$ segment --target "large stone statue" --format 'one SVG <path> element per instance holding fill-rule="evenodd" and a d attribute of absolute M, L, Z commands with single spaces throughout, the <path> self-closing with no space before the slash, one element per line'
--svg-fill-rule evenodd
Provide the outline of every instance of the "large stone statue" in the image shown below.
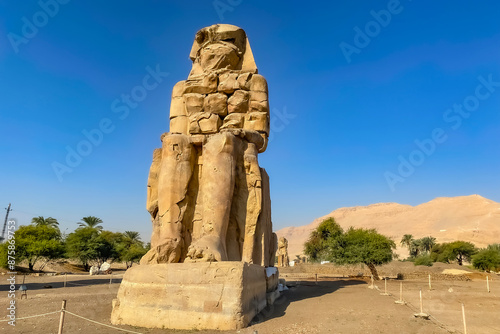
<path fill-rule="evenodd" d="M 235 26 L 222 24 L 201 29 L 196 35 L 190 55 L 193 65 L 187 80 L 177 83 L 173 89 L 170 111 L 170 131 L 162 135 L 162 147 L 155 150 L 148 180 L 147 207 L 153 222 L 151 249 L 141 260 L 141 265 L 129 268 L 125 273 L 113 306 L 111 323 L 156 328 L 233 330 L 244 327 L 261 311 L 279 297 L 279 271 L 273 268 L 277 246 L 276 234 L 272 233 L 269 181 L 268 174 L 258 165 L 258 154 L 266 149 L 269 133 L 269 112 L 267 82 L 257 71 L 247 37 L 243 30 Z"/>
<path fill-rule="evenodd" d="M 151 249 L 141 260 L 141 264 L 211 261 L 240 261 L 267 266 L 273 266 L 277 244 L 276 237 L 272 232 L 268 174 L 258 165 L 258 153 L 265 151 L 269 133 L 269 111 L 267 83 L 263 76 L 259 75 L 246 34 L 240 27 L 224 24 L 220 24 L 201 29 L 196 35 L 190 55 L 193 65 L 187 80 L 178 82 L 173 88 L 170 112 L 170 132 L 162 135 L 162 148 L 154 151 L 148 182 L 147 207 L 153 222 Z"/>

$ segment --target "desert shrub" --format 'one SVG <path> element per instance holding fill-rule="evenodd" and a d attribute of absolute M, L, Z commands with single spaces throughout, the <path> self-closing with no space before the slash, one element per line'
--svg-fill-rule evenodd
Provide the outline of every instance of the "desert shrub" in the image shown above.
<path fill-rule="evenodd" d="M 433 265 L 433 262 L 431 258 L 428 254 L 418 255 L 414 260 L 414 265 L 416 266 L 420 265 L 429 266 L 429 267 Z"/>

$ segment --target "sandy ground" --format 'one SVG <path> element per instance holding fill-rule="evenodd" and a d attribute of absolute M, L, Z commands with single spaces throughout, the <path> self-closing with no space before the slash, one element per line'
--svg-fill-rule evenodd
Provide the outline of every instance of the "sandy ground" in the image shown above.
<path fill-rule="evenodd" d="M 499 317 L 500 313 L 500 281 L 496 275 L 490 283 L 491 293 L 486 292 L 486 283 L 481 277 L 470 281 L 455 281 L 445 280 L 432 282 L 432 291 L 428 287 L 428 281 L 423 279 L 397 280 L 387 280 L 387 289 L 391 296 L 380 295 L 384 288 L 384 281 L 375 282 L 377 289 L 369 289 L 370 282 L 362 279 L 350 278 L 336 279 L 319 276 L 318 282 L 301 277 L 293 278 L 293 274 L 289 272 L 287 281 L 292 287 L 278 299 L 274 305 L 257 316 L 250 327 L 237 331 L 228 331 L 223 333 L 263 334 L 284 333 L 463 333 L 461 302 L 465 304 L 468 333 L 500 333 Z M 24 317 L 59 310 L 63 299 L 67 299 L 67 310 L 95 321 L 110 325 L 111 302 L 117 293 L 122 272 L 115 272 L 113 276 L 67 275 L 67 288 L 63 288 L 65 276 L 25 276 L 29 290 L 27 299 L 21 299 L 18 291 L 16 317 Z M 57 333 L 60 313 L 18 321 L 14 327 L 0 321 L 0 333 Z M 64 333 L 121 333 L 115 329 L 109 328 L 66 314 Z M 209 334 L 222 333 L 218 331 L 182 331 L 138 328 L 129 326 L 118 327 L 140 333 L 190 333 Z M 0 280 L 0 320 L 6 319 L 7 291 L 7 275 L 1 275 Z M 430 320 L 417 319 L 412 315 L 419 310 L 419 289 L 422 289 L 424 311 L 432 316 Z M 410 304 L 400 305 L 393 303 L 399 297 L 399 283 L 403 281 L 404 293 L 403 298 Z M 21 275 L 17 279 L 18 284 L 23 280 Z M 114 283 L 109 284 L 111 277 Z"/>

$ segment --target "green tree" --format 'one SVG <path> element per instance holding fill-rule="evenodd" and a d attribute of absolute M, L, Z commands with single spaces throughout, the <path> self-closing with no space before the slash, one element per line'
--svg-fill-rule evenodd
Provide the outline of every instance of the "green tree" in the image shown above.
<path fill-rule="evenodd" d="M 16 260 L 19 261 L 26 260 L 30 271 L 33 271 L 35 264 L 39 261 L 44 261 L 40 266 L 39 270 L 42 270 L 43 268 L 49 260 L 61 257 L 64 253 L 64 247 L 61 241 L 61 235 L 59 230 L 48 225 L 29 225 L 27 226 L 20 226 L 18 230 L 15 232 L 16 248 Z"/>
<path fill-rule="evenodd" d="M 123 233 L 124 237 L 124 242 L 128 243 L 130 245 L 137 243 L 141 243 L 142 244 L 139 232 L 131 231 L 126 231 Z"/>
<path fill-rule="evenodd" d="M 107 261 L 113 261 L 120 258 L 119 245 L 123 242 L 124 238 L 123 234 L 119 232 L 102 231 L 97 238 L 97 240 L 101 245 L 98 250 L 97 265 L 99 266 L 103 263 Z"/>
<path fill-rule="evenodd" d="M 434 245 L 436 244 L 436 238 L 429 236 L 427 237 L 421 238 L 420 241 L 422 251 L 429 253 Z"/>
<path fill-rule="evenodd" d="M 415 239 L 417 240 L 412 240 L 410 247 L 410 257 L 414 258 L 418 256 L 419 256 L 420 252 L 421 254 L 423 250 L 422 244 L 422 240 L 420 239 Z"/>
<path fill-rule="evenodd" d="M 480 251 L 476 254 L 472 256 L 472 263 L 474 268 L 482 270 L 489 272 L 492 270 L 497 270 L 497 268 L 500 268 L 500 251 L 493 248 L 488 248 Z"/>
<path fill-rule="evenodd" d="M 139 263 L 140 259 L 147 253 L 146 249 L 142 244 L 136 243 L 127 248 L 124 248 L 122 252 L 121 253 L 120 259 L 125 262 L 127 268 L 130 268 L 133 264 L 134 262 Z"/>
<path fill-rule="evenodd" d="M 448 258 L 449 254 L 445 254 L 445 245 L 447 244 L 437 244 L 432 247 L 430 255 L 432 261 L 435 262 L 443 262 L 447 263 L 449 262 Z"/>
<path fill-rule="evenodd" d="M 340 264 L 354 264 L 363 263 L 368 267 L 375 279 L 380 279 L 375 266 L 390 262 L 393 258 L 393 251 L 396 247 L 394 241 L 387 237 L 380 234 L 374 229 L 356 229 L 351 227 L 348 231 L 343 234 L 332 244 L 329 256 L 330 261 Z"/>
<path fill-rule="evenodd" d="M 438 244 L 434 246 L 431 251 L 431 257 L 433 261 L 437 261 L 442 262 L 449 263 L 456 260 L 459 265 L 463 265 L 463 261 L 470 261 L 472 256 L 477 252 L 476 248 L 473 243 L 462 241 L 456 241 L 448 243 Z"/>
<path fill-rule="evenodd" d="M 378 273 L 375 266 L 390 262 L 393 258 L 393 250 L 396 246 L 394 242 L 389 238 L 378 233 L 373 229 L 356 229 L 351 227 L 345 233 L 332 217 L 319 225 L 317 229 L 311 233 L 310 239 L 305 243 L 305 253 L 313 259 L 327 260 L 339 264 L 354 264 L 363 263 L 368 267 L 375 279 L 379 279 Z"/>
<path fill-rule="evenodd" d="M 66 237 L 66 246 L 67 254 L 69 257 L 80 261 L 83 266 L 85 271 L 88 271 L 90 267 L 90 263 L 96 259 L 98 254 L 98 250 L 99 245 L 96 241 L 98 234 L 97 230 L 90 227 L 80 227 Z"/>
<path fill-rule="evenodd" d="M 84 270 L 88 271 L 91 265 L 95 265 L 99 266 L 104 262 L 111 259 L 112 260 L 119 257 L 117 246 L 122 238 L 122 233 L 115 233 L 108 231 L 99 232 L 99 230 L 93 227 L 80 227 L 72 233 L 70 233 L 66 239 L 66 243 L 67 255 L 71 258 L 79 260 L 83 266 Z"/>
<path fill-rule="evenodd" d="M 304 254 L 308 256 L 312 262 L 318 262 L 327 259 L 327 253 L 329 249 L 328 244 L 334 243 L 337 238 L 342 235 L 343 231 L 339 224 L 335 222 L 334 218 L 329 218 L 324 221 L 320 223 L 318 227 L 313 231 L 312 231 L 308 240 L 304 245 Z"/>
<path fill-rule="evenodd" d="M 83 221 L 78 223 L 81 229 L 87 227 L 92 228 L 98 231 L 102 231 L 103 229 L 103 227 L 99 225 L 103 223 L 102 219 L 99 218 L 94 216 L 90 216 L 86 217 L 83 217 L 81 220 Z"/>
<path fill-rule="evenodd" d="M 40 226 L 42 225 L 50 227 L 57 229 L 59 229 L 59 224 L 57 220 L 57 219 L 51 217 L 45 218 L 43 216 L 39 216 L 37 217 L 33 217 L 30 223 L 36 226 Z"/>
<path fill-rule="evenodd" d="M 140 239 L 139 232 L 131 231 L 125 231 L 122 236 L 122 238 L 118 245 L 118 250 L 119 256 L 121 261 L 125 262 L 127 268 L 131 267 L 135 261 L 138 263 L 143 256 L 147 253 L 148 249 L 145 248 L 143 243 Z"/>
<path fill-rule="evenodd" d="M 469 242 L 461 241 L 456 241 L 449 244 L 450 249 L 451 247 L 450 251 L 455 257 L 456 260 L 459 265 L 462 265 L 464 260 L 470 262 L 471 260 L 472 255 L 473 255 L 478 252 L 474 244 Z"/>

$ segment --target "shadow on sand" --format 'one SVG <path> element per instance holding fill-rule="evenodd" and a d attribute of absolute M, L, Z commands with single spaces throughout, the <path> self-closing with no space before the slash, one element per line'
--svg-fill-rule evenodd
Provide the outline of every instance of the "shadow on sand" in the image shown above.
<path fill-rule="evenodd" d="M 302 300 L 322 296 L 331 293 L 348 286 L 354 285 L 367 284 L 365 281 L 357 279 L 338 279 L 340 280 L 324 281 L 318 281 L 317 284 L 313 281 L 298 281 L 294 282 L 292 287 L 285 291 L 281 292 L 281 296 L 277 299 L 273 305 L 267 307 L 254 317 L 249 326 L 257 324 L 274 318 L 278 318 L 284 316 L 289 305 L 292 303 Z"/>
<path fill-rule="evenodd" d="M 69 275 L 66 288 L 79 287 L 85 287 L 99 285 L 106 285 L 110 283 L 110 276 L 102 276 L 102 278 L 97 278 L 76 280 L 72 280 Z M 62 288 L 64 288 L 64 281 L 59 280 L 55 282 L 50 282 L 30 283 L 27 276 L 25 284 L 29 291 Z M 11 287 L 7 284 L 2 284 L 0 287 L 0 291 L 9 291 Z M 112 277 L 112 284 L 121 283 L 122 279 L 121 277 Z M 22 283 L 22 279 L 18 276 L 16 279 L 16 290 L 18 290 Z"/>

